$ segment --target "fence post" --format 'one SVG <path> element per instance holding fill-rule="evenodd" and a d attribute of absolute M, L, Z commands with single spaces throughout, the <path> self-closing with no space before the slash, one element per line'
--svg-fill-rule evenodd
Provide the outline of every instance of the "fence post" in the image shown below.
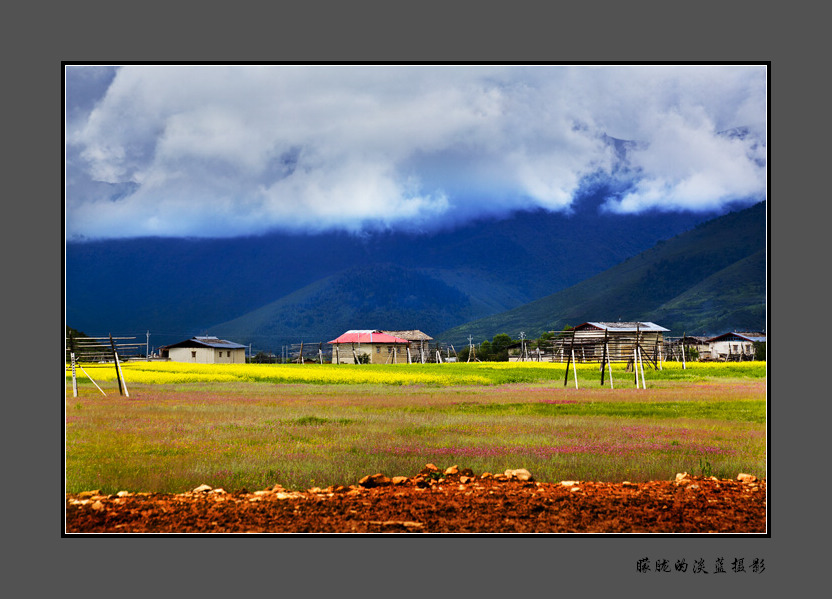
<path fill-rule="evenodd" d="M 77 386 L 76 371 L 75 354 L 76 353 L 72 352 L 70 354 L 71 359 L 72 379 L 73 393 L 73 397 L 78 397 Z"/>

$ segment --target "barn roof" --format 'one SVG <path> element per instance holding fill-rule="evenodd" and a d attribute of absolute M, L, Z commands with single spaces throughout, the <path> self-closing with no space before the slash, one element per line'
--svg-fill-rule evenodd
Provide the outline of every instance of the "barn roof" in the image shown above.
<path fill-rule="evenodd" d="M 420 330 L 405 330 L 401 331 L 383 330 L 381 332 L 410 341 L 430 341 L 434 339 Z"/>
<path fill-rule="evenodd" d="M 384 332 L 379 330 L 348 330 L 336 339 L 327 342 L 331 344 L 358 343 L 376 343 L 399 344 L 409 344 L 408 340 Z"/>
<path fill-rule="evenodd" d="M 579 330 L 593 327 L 602 330 L 606 330 L 612 332 L 643 332 L 667 332 L 670 330 L 651 322 L 586 322 L 574 328 Z"/>
<path fill-rule="evenodd" d="M 193 347 L 205 347 L 221 349 L 245 349 L 247 346 L 237 343 L 221 339 L 211 336 L 196 336 L 181 342 L 166 346 L 162 349 Z"/>

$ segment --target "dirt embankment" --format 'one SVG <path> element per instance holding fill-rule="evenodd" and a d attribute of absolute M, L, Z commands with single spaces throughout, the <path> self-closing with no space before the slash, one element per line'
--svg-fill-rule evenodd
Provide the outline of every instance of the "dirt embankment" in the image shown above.
<path fill-rule="evenodd" d="M 451 467 L 442 471 L 430 463 L 415 476 L 389 478 L 381 474 L 366 476 L 355 485 L 311 489 L 301 492 L 289 491 L 277 485 L 266 490 L 229 492 L 204 485 L 184 494 L 132 493 L 125 491 L 110 496 L 94 491 L 66 495 L 66 533 L 482 533 L 766 533 L 766 481 L 741 474 L 734 480 L 678 474 L 675 480 L 638 483 L 611 483 L 582 481 L 536 482 L 528 470 L 518 469 L 495 475 Z"/>

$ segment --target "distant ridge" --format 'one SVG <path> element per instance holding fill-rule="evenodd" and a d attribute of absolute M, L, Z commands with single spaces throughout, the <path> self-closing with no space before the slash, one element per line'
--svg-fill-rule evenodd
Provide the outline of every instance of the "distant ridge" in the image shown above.
<path fill-rule="evenodd" d="M 569 215 L 538 210 L 471 222 L 448 230 L 429 232 L 380 232 L 359 236 L 340 233 L 309 235 L 274 234 L 236 239 L 136 239 L 66 243 L 66 324 L 95 335 L 109 332 L 143 336 L 150 331 L 150 344 L 156 347 L 211 333 L 261 350 L 279 352 L 282 344 L 325 341 L 353 328 L 419 329 L 438 339 L 439 332 L 505 311 L 566 288 L 599 273 L 644 250 L 707 219 L 709 215 L 685 213 L 608 214 L 600 208 L 611 191 L 599 188 L 585 194 Z"/>
<path fill-rule="evenodd" d="M 516 338 L 522 330 L 529 339 L 546 332 L 595 320 L 637 320 L 652 321 L 672 330 L 671 335 L 694 334 L 716 334 L 730 330 L 764 330 L 766 320 L 766 202 L 761 202 L 748 208 L 713 219 L 641 253 L 605 271 L 566 289 L 515 308 L 443 331 L 436 337 L 454 343 L 462 343 L 471 334 L 478 343 L 502 332 Z"/>

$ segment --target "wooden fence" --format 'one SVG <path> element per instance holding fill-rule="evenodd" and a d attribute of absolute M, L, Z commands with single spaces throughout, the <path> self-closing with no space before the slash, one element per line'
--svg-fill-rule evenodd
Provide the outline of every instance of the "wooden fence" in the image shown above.
<path fill-rule="evenodd" d="M 121 361 L 142 356 L 138 348 L 145 348 L 147 344 L 139 343 L 128 343 L 136 337 L 113 337 L 111 333 L 106 337 L 74 337 L 71 333 L 66 339 L 65 351 L 67 364 L 72 374 L 73 397 L 78 397 L 77 384 L 77 370 L 79 370 L 90 379 L 102 394 L 107 395 L 101 388 L 83 368 L 82 363 L 110 363 L 114 365 L 120 395 L 129 397 L 129 393 L 124 380 L 121 367 Z"/>

